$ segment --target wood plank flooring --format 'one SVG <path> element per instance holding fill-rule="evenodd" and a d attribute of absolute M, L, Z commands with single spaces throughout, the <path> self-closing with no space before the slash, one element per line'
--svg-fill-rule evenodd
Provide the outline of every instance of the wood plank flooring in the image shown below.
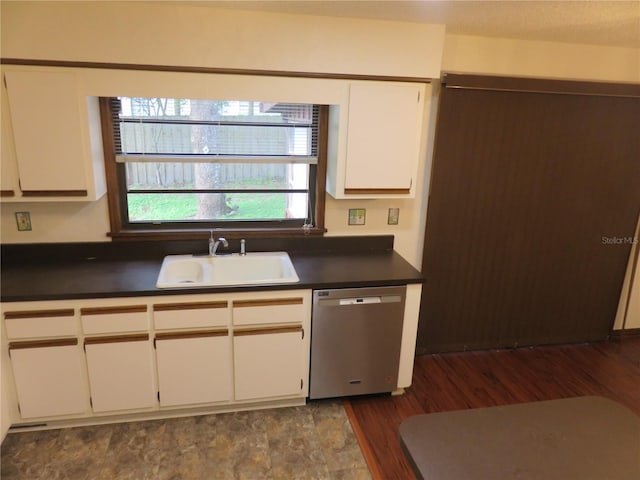
<path fill-rule="evenodd" d="M 416 357 L 412 386 L 401 397 L 377 396 L 354 398 L 347 401 L 347 411 L 374 478 L 388 480 L 397 479 L 406 480 L 414 477 L 401 449 L 398 436 L 398 427 L 405 418 L 418 414 L 476 408 L 587 395 L 600 395 L 619 402 L 640 415 L 640 335 L 615 337 L 609 341 L 590 344 L 551 346 L 505 350 L 425 355 Z"/>

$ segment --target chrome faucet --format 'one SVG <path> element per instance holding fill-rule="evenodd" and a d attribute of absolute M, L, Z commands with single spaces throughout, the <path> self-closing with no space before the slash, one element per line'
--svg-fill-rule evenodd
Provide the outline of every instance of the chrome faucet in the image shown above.
<path fill-rule="evenodd" d="M 213 235 L 213 231 L 210 232 L 209 245 L 209 255 L 211 256 L 215 256 L 217 251 L 220 244 L 221 243 L 223 244 L 223 248 L 227 248 L 228 246 L 228 242 L 224 237 L 220 237 L 216 240 Z"/>

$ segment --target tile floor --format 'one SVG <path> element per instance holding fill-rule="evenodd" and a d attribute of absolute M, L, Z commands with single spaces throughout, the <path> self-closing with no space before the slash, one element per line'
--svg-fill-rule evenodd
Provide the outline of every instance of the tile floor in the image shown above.
<path fill-rule="evenodd" d="M 310 402 L 307 406 L 107 425 L 9 434 L 2 445 L 0 479 L 5 480 L 55 480 L 59 479 L 80 480 L 185 480 L 336 479 L 371 479 L 370 474 L 341 402 L 337 401 Z"/>

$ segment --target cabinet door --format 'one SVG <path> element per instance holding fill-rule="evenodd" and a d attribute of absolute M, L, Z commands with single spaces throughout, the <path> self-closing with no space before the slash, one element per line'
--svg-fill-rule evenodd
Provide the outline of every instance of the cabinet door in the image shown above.
<path fill-rule="evenodd" d="M 154 377 L 152 344 L 148 335 L 142 335 L 115 337 L 97 337 L 85 339 L 85 346 L 93 411 L 98 412 L 152 408 L 156 403 L 156 391 L 154 387 Z"/>
<path fill-rule="evenodd" d="M 281 327 L 268 327 L 238 330 L 234 331 L 234 351 L 235 399 L 240 400 L 271 397 L 297 395 L 306 396 L 307 382 L 305 373 L 306 357 L 309 353 L 305 351 L 303 338 L 304 334 L 302 325 Z"/>
<path fill-rule="evenodd" d="M 9 120 L 9 109 L 6 91 L 3 85 L 1 92 L 0 117 L 1 136 L 0 175 L 0 198 L 12 198 L 16 196 L 19 189 L 15 150 L 13 139 L 13 133 L 11 129 L 11 123 Z"/>
<path fill-rule="evenodd" d="M 81 358 L 81 350 L 76 339 L 66 340 L 11 343 L 9 347 L 20 410 L 22 418 L 30 418 L 77 414 L 83 413 L 87 406 L 88 395 L 83 377 Z"/>
<path fill-rule="evenodd" d="M 169 333 L 156 335 L 156 353 L 158 372 L 160 406 L 172 406 L 223 401 L 232 399 L 231 376 L 231 344 L 227 329 L 220 331 L 183 333 L 175 334 Z"/>
<path fill-rule="evenodd" d="M 368 194 L 372 193 L 409 194 L 416 175 L 421 134 L 421 124 L 424 87 L 420 85 L 363 83 L 355 83 L 350 85 L 349 114 L 347 136 L 347 154 L 345 178 L 345 194 Z"/>
<path fill-rule="evenodd" d="M 84 158 L 85 147 L 83 143 L 82 105 L 78 92 L 76 76 L 72 72 L 6 71 L 5 74 L 21 189 L 24 196 L 44 196 L 48 195 L 73 196 L 87 196 L 87 185 L 86 166 L 89 160 Z"/>

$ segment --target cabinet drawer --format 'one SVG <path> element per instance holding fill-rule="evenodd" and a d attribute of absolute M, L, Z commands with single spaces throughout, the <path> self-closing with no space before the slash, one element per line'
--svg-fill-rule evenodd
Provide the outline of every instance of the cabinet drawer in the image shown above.
<path fill-rule="evenodd" d="M 149 319 L 146 305 L 131 305 L 129 306 L 82 308 L 80 312 L 83 332 L 87 334 L 96 334 L 126 332 L 132 332 L 147 331 L 149 327 Z"/>
<path fill-rule="evenodd" d="M 304 305 L 302 297 L 291 297 L 289 298 L 263 299 L 255 300 L 239 300 L 233 301 L 233 321 L 234 325 L 251 325 L 283 323 L 300 323 L 304 316 Z"/>
<path fill-rule="evenodd" d="M 74 309 L 57 309 L 53 310 L 15 311 L 6 311 L 4 315 L 8 339 L 14 339 L 45 337 L 52 337 L 73 336 L 77 334 L 77 328 Z"/>
<path fill-rule="evenodd" d="M 157 304 L 153 306 L 153 316 L 155 328 L 159 330 L 166 329 L 177 329 L 227 326 L 229 323 L 230 314 L 227 301 L 218 301 L 214 302 L 203 302 L 181 303 Z"/>

